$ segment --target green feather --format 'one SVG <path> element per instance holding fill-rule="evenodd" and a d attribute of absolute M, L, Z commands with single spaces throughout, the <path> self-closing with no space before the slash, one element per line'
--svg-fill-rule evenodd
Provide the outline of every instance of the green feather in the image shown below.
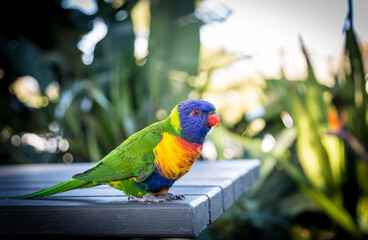
<path fill-rule="evenodd" d="M 25 199 L 29 198 L 40 197 L 54 194 L 70 190 L 77 188 L 92 187 L 100 184 L 92 182 L 78 180 L 76 179 L 71 179 L 69 180 L 61 183 L 49 188 L 42 190 L 41 191 L 26 195 L 17 197 L 19 199 Z"/>
<path fill-rule="evenodd" d="M 160 142 L 164 132 L 170 133 L 171 135 L 180 136 L 179 128 L 177 127 L 179 123 L 177 109 L 175 107 L 170 116 L 164 120 L 153 124 L 134 134 L 127 139 L 119 146 L 108 154 L 100 161 L 91 168 L 82 173 L 74 175 L 72 179 L 38 192 L 23 196 L 17 197 L 21 199 L 46 196 L 66 191 L 77 188 L 91 187 L 103 184 L 109 184 L 127 193 L 132 193 L 133 195 L 142 196 L 143 192 L 140 192 L 138 188 L 134 187 L 128 179 L 134 177 L 136 182 L 141 182 L 148 178 L 154 171 L 154 155 L 153 150 Z M 173 121 L 177 124 L 172 125 Z"/>
<path fill-rule="evenodd" d="M 115 149 L 108 154 L 103 159 L 90 169 L 82 173 L 73 176 L 73 178 L 86 181 L 92 181 L 103 182 L 126 179 L 133 177 L 138 177 L 139 181 L 144 181 L 154 170 L 154 166 L 153 162 L 155 157 L 152 149 L 160 142 L 163 130 L 161 121 L 148 127 L 139 132 L 135 133 Z"/>

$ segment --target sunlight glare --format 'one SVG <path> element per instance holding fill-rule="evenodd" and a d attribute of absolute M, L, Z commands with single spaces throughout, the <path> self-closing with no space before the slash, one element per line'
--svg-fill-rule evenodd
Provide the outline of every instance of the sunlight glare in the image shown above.
<path fill-rule="evenodd" d="M 148 54 L 148 44 L 149 42 L 148 37 L 143 36 L 139 36 L 135 39 L 134 46 L 134 54 L 137 59 L 141 59 L 145 58 Z"/>
<path fill-rule="evenodd" d="M 281 114 L 281 118 L 283 123 L 287 128 L 291 128 L 293 125 L 293 120 L 289 113 L 285 112 L 282 112 Z"/>
<path fill-rule="evenodd" d="M 43 134 L 39 135 L 35 133 L 22 133 L 21 137 L 19 139 L 19 144 L 17 145 L 12 142 L 14 146 L 19 146 L 21 142 L 23 146 L 30 146 L 34 148 L 38 152 L 45 152 L 54 153 L 58 151 L 65 152 L 68 150 L 69 146 L 69 142 L 65 139 L 64 139 L 60 136 L 51 136 L 48 134 Z M 17 136 L 20 137 L 17 135 L 13 135 L 12 138 Z"/>
<path fill-rule="evenodd" d="M 61 3 L 62 8 L 67 9 L 73 9 L 78 10 L 87 15 L 92 15 L 96 14 L 98 10 L 98 6 L 97 5 L 96 0 L 63 0 Z"/>
<path fill-rule="evenodd" d="M 148 48 L 149 43 L 150 27 L 151 16 L 150 5 L 150 1 L 146 0 L 139 0 L 133 8 L 131 12 L 131 17 L 133 24 L 133 28 L 135 36 L 134 49 L 134 55 L 137 61 L 137 65 L 141 66 L 145 64 L 145 61 L 141 61 L 146 58 L 149 53 Z"/>
<path fill-rule="evenodd" d="M 89 65 L 93 62 L 94 56 L 94 52 L 96 44 L 103 39 L 106 35 L 108 30 L 107 26 L 102 19 L 103 18 L 96 18 L 93 22 L 93 27 L 91 31 L 82 37 L 82 39 L 77 43 L 77 47 L 83 52 L 82 56 L 82 60 L 85 65 Z"/>
<path fill-rule="evenodd" d="M 205 140 L 203 144 L 203 148 L 201 154 L 202 155 L 204 159 L 211 161 L 215 161 L 217 158 L 217 153 L 215 145 L 211 140 Z"/>
<path fill-rule="evenodd" d="M 65 152 L 69 149 L 69 142 L 65 139 L 60 139 L 58 143 L 58 147 L 60 151 Z"/>
<path fill-rule="evenodd" d="M 11 129 L 9 127 L 5 127 L 1 130 L 0 135 L 0 139 L 2 142 L 6 142 L 9 138 L 11 135 Z"/>
<path fill-rule="evenodd" d="M 246 112 L 245 117 L 248 121 L 252 121 L 253 120 L 264 116 L 266 112 L 265 108 L 261 105 L 254 107 L 250 109 Z"/>
<path fill-rule="evenodd" d="M 263 139 L 262 141 L 261 148 L 263 152 L 270 152 L 273 148 L 275 146 L 276 142 L 275 138 L 270 134 L 265 134 Z"/>
<path fill-rule="evenodd" d="M 58 132 L 60 129 L 60 127 L 58 123 L 59 122 L 53 121 L 48 125 L 50 131 L 54 132 Z"/>
<path fill-rule="evenodd" d="M 47 97 L 41 95 L 41 90 L 39 84 L 37 80 L 31 76 L 21 76 L 16 79 L 15 82 L 10 85 L 9 90 L 13 95 L 14 93 L 19 100 L 19 101 L 25 104 L 26 106 L 34 108 L 40 108 L 45 107 L 47 106 L 49 102 Z"/>
<path fill-rule="evenodd" d="M 49 99 L 51 101 L 55 103 L 59 98 L 60 92 L 59 84 L 56 82 L 52 82 L 46 87 L 45 91 L 46 95 Z"/>
<path fill-rule="evenodd" d="M 69 164 L 73 162 L 73 155 L 69 153 L 65 153 L 62 158 L 64 163 Z"/>
<path fill-rule="evenodd" d="M 11 138 L 11 142 L 13 146 L 17 146 L 16 147 L 20 145 L 21 141 L 20 137 L 18 136 L 20 135 L 13 135 Z"/>
<path fill-rule="evenodd" d="M 115 20 L 120 21 L 121 21 L 125 20 L 128 16 L 128 12 L 125 10 L 121 10 L 117 12 L 116 12 L 115 16 Z"/>

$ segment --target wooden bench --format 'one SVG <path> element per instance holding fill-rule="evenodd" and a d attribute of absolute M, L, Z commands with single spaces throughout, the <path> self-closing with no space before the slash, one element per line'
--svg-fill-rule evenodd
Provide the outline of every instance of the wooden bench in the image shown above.
<path fill-rule="evenodd" d="M 169 192 L 185 195 L 185 200 L 176 200 L 165 203 L 141 203 L 129 201 L 123 192 L 107 186 L 101 186 L 85 189 L 78 189 L 41 198 L 20 200 L 12 197 L 34 192 L 66 180 L 75 174 L 83 171 L 90 167 L 93 163 L 53 164 L 43 164 L 0 166 L 0 235 L 16 236 L 29 235 L 50 235 L 62 237 L 73 236 L 112 236 L 135 237 L 196 237 L 210 224 L 214 221 L 240 197 L 259 177 L 258 173 L 260 162 L 256 160 L 230 160 L 213 162 L 197 161 L 189 173 L 175 183 Z"/>

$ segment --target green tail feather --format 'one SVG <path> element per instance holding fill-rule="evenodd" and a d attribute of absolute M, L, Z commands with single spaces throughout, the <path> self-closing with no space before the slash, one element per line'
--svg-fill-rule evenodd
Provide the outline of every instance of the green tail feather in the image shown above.
<path fill-rule="evenodd" d="M 76 179 L 71 179 L 69 180 L 61 183 L 46 189 L 30 194 L 22 196 L 21 196 L 15 198 L 21 199 L 25 199 L 29 198 L 40 197 L 54 194 L 74 189 L 79 188 L 91 187 L 94 186 L 99 185 L 99 183 L 89 181 L 85 181 Z"/>

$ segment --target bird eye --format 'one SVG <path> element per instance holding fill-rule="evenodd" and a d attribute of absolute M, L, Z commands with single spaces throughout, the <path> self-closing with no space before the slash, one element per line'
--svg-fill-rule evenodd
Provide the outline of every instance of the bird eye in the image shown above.
<path fill-rule="evenodd" d="M 200 115 L 200 111 L 196 109 L 195 108 L 192 112 L 192 115 L 195 116 L 199 116 Z"/>

